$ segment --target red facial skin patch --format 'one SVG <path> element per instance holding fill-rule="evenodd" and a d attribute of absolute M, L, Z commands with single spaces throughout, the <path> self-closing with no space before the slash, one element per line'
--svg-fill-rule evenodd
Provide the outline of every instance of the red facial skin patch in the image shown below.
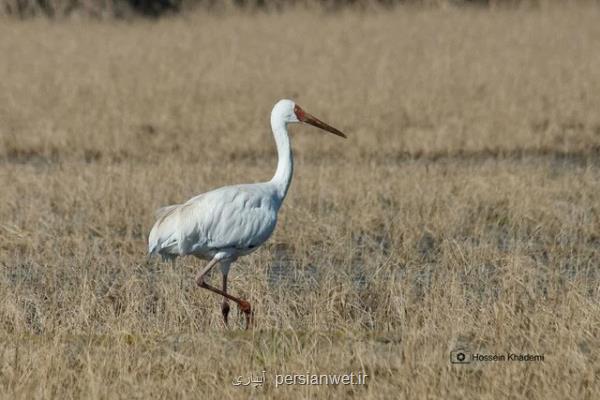
<path fill-rule="evenodd" d="M 300 106 L 296 105 L 295 104 L 294 111 L 299 121 L 304 121 L 305 119 L 305 113 L 303 109 Z"/>

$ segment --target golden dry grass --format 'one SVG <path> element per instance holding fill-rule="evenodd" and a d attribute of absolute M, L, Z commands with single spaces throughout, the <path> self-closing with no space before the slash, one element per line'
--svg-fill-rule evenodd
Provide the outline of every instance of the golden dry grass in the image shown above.
<path fill-rule="evenodd" d="M 532 399 L 593 398 L 599 391 L 600 306 L 600 203 L 597 195 L 600 178 L 600 9 L 566 8 L 541 11 L 399 10 L 392 13 L 317 15 L 296 11 L 277 15 L 213 16 L 199 14 L 153 23 L 14 22 L 0 21 L 0 393 L 2 398 L 357 398 L 366 399 L 417 398 Z M 154 209 L 224 184 L 269 179 L 277 159 L 267 120 L 273 102 L 286 96 L 350 134 L 346 142 L 305 127 L 293 127 L 296 173 L 275 234 L 269 245 L 232 267 L 230 290 L 249 299 L 256 308 L 256 331 L 241 332 L 243 317 L 235 311 L 231 330 L 221 327 L 220 298 L 194 287 L 195 260 L 179 260 L 177 267 L 144 258 Z M 343 373 L 368 372 L 367 386 L 273 386 L 275 373 Z M 449 363 L 449 352 L 459 346 L 483 353 L 544 353 L 544 362 L 479 363 L 461 367 Z M 263 388 L 233 387 L 232 378 L 266 370 L 270 381 Z"/>

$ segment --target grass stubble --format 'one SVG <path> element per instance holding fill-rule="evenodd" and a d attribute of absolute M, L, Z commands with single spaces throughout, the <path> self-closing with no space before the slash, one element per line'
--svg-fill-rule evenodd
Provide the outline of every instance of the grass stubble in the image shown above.
<path fill-rule="evenodd" d="M 591 398 L 600 391 L 599 253 L 600 39 L 598 7 L 514 11 L 438 10 L 318 15 L 301 12 L 213 17 L 202 13 L 150 23 L 0 21 L 0 397 L 5 398 L 350 398 Z M 175 266 L 145 259 L 146 239 L 156 208 L 222 185 L 270 179 L 277 157 L 267 123 L 271 105 L 286 96 L 350 134 L 345 142 L 305 127 L 293 127 L 296 173 L 274 237 L 264 249 L 236 263 L 230 275 L 232 292 L 250 300 L 256 310 L 256 331 L 242 332 L 243 317 L 234 311 L 230 330 L 222 328 L 218 297 L 194 287 L 193 276 L 199 261 L 183 259 Z M 367 385 L 274 387 L 273 376 L 278 373 L 354 373 L 368 372 Z M 486 354 L 510 352 L 544 354 L 544 362 L 495 362 L 459 366 L 449 363 L 449 351 L 459 347 Z M 233 377 L 267 370 L 267 385 L 257 388 L 232 386 Z"/>

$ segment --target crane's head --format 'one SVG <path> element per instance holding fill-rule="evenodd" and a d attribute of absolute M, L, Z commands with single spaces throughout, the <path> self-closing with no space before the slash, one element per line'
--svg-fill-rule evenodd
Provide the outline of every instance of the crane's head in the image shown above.
<path fill-rule="evenodd" d="M 286 123 L 306 123 L 314 126 L 339 136 L 346 138 L 346 135 L 337 129 L 329 125 L 317 118 L 307 112 L 291 100 L 283 99 L 276 103 L 272 111 L 272 115 L 282 119 Z"/>

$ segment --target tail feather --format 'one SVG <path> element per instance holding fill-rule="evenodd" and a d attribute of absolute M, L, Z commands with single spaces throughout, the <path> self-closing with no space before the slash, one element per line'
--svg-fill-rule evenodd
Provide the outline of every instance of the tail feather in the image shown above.
<path fill-rule="evenodd" d="M 177 240 L 174 229 L 172 218 L 170 218 L 180 205 L 176 204 L 160 208 L 155 212 L 157 220 L 154 225 L 149 235 L 148 242 L 148 253 L 150 258 L 153 255 L 161 255 L 163 259 L 172 259 L 177 257 Z"/>

